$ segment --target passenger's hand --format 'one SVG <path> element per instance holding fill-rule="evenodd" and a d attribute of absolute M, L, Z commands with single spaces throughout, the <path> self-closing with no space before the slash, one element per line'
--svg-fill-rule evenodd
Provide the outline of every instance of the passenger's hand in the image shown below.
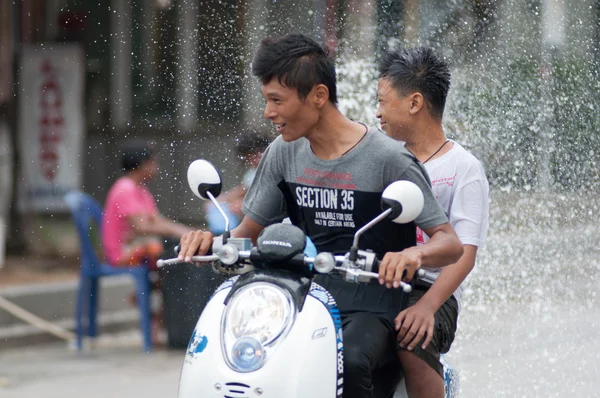
<path fill-rule="evenodd" d="M 199 255 L 205 255 L 210 248 L 213 242 L 213 235 L 211 232 L 200 230 L 189 232 L 183 235 L 180 240 L 180 251 L 178 257 L 179 261 L 191 262 L 192 256 Z"/>
<path fill-rule="evenodd" d="M 412 280 L 416 271 L 421 267 L 421 261 L 422 257 L 419 249 L 415 247 L 411 247 L 400 252 L 390 252 L 386 253 L 379 266 L 379 281 L 383 286 L 384 282 L 388 288 L 392 287 L 397 288 L 400 286 L 400 281 L 404 280 L 406 282 Z"/>
<path fill-rule="evenodd" d="M 419 299 L 417 303 L 401 312 L 395 319 L 395 328 L 398 333 L 397 339 L 400 347 L 412 351 L 425 336 L 421 349 L 425 349 L 429 344 L 433 337 L 435 322 L 434 316 L 436 309 Z"/>

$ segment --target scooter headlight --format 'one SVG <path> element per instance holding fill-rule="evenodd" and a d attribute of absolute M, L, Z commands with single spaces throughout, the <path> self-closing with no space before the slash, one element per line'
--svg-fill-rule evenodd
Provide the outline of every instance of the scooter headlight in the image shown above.
<path fill-rule="evenodd" d="M 255 339 L 251 337 L 243 337 L 235 342 L 232 349 L 231 356 L 231 362 L 237 369 L 243 372 L 250 372 L 261 367 L 265 358 L 263 346 Z"/>
<path fill-rule="evenodd" d="M 257 282 L 244 287 L 237 291 L 230 300 L 222 319 L 223 349 L 229 365 L 234 370 L 242 372 L 250 372 L 262 367 L 267 355 L 276 345 L 278 338 L 286 334 L 292 326 L 296 313 L 296 308 L 288 292 L 272 284 Z"/>

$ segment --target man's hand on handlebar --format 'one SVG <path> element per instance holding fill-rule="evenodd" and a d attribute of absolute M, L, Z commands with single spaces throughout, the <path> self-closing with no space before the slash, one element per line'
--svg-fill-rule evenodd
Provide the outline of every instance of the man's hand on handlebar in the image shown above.
<path fill-rule="evenodd" d="M 209 250 L 213 242 L 213 235 L 211 232 L 200 230 L 189 232 L 180 237 L 180 250 L 178 256 L 179 261 L 191 262 L 192 256 L 199 255 L 205 255 Z"/>
<path fill-rule="evenodd" d="M 415 273 L 421 266 L 421 262 L 422 256 L 420 250 L 416 247 L 412 247 L 399 252 L 390 252 L 386 253 L 379 266 L 379 281 L 381 285 L 385 284 L 387 288 L 399 288 L 401 281 L 408 282 L 413 279 Z"/>

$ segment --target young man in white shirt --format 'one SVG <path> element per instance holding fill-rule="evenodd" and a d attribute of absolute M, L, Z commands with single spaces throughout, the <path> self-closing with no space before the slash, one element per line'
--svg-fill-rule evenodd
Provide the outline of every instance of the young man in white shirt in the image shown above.
<path fill-rule="evenodd" d="M 410 306 L 395 319 L 398 336 L 399 357 L 406 381 L 407 391 L 410 397 L 444 397 L 442 367 L 439 361 L 440 354 L 448 351 L 454 338 L 457 317 L 460 309 L 464 280 L 474 267 L 478 248 L 484 245 L 488 227 L 489 205 L 489 185 L 482 165 L 476 158 L 457 143 L 447 138 L 442 126 L 442 119 L 447 95 L 450 85 L 450 72 L 447 64 L 429 48 L 414 48 L 388 54 L 380 65 L 380 78 L 378 84 L 378 116 L 382 128 L 388 136 L 405 143 L 406 148 L 425 166 L 431 180 L 434 195 L 446 213 L 464 248 L 464 253 L 459 261 L 442 269 L 423 267 L 432 272 L 435 278 L 424 278 L 411 295 Z M 417 242 L 423 244 L 430 238 L 418 229 Z"/>

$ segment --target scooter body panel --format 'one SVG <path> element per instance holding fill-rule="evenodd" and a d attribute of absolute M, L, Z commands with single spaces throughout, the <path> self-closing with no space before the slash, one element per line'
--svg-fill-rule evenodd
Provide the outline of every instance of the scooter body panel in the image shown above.
<path fill-rule="evenodd" d="M 253 372 L 241 373 L 230 368 L 224 359 L 221 342 L 221 319 L 226 308 L 224 301 L 231 289 L 231 285 L 218 291 L 207 304 L 197 323 L 185 357 L 180 379 L 179 398 L 223 398 L 230 397 L 291 398 L 302 397 L 325 398 L 341 397 L 343 389 L 343 348 L 341 326 L 341 320 L 333 299 L 329 293 L 319 286 L 313 283 L 302 310 L 298 312 L 294 323 L 288 334 L 279 344 L 261 368 Z"/>

